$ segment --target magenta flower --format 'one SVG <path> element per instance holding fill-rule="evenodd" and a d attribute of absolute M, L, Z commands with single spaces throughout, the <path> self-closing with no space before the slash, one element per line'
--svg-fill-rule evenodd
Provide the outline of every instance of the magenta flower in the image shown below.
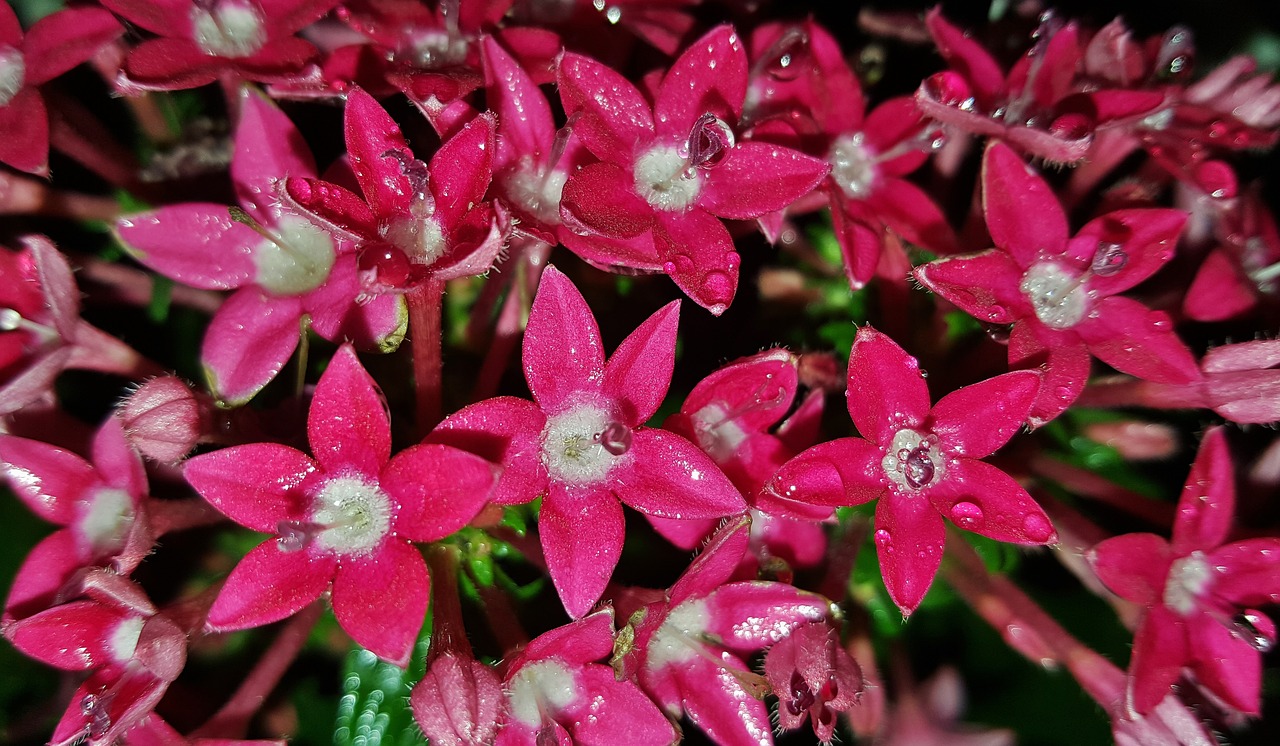
<path fill-rule="evenodd" d="M 841 246 L 846 272 L 853 288 L 863 287 L 875 274 L 889 229 L 908 242 L 945 254 L 956 250 L 956 239 L 942 211 L 925 192 L 905 178 L 926 162 L 929 152 L 944 143 L 938 127 L 926 120 L 908 96 L 889 100 L 869 112 L 856 76 L 849 67 L 835 39 L 819 25 L 809 20 L 802 25 L 768 24 L 759 28 L 750 40 L 757 69 L 748 98 L 749 108 L 764 130 L 783 121 L 793 126 L 806 151 L 823 155 L 832 168 L 819 193 L 830 205 L 836 237 Z M 779 57 L 788 55 L 786 68 L 779 68 Z"/>
<path fill-rule="evenodd" d="M 850 415 L 862 437 L 841 438 L 809 449 L 790 461 L 774 476 L 771 489 L 789 499 L 827 506 L 858 505 L 877 498 L 875 542 L 887 591 L 906 616 L 917 608 L 937 572 L 945 542 L 944 515 L 960 527 L 999 541 L 1023 544 L 1051 544 L 1057 537 L 1049 518 L 1020 485 L 1002 471 L 980 460 L 1004 445 L 1025 422 L 1040 385 L 1040 374 L 1029 371 L 1010 372 L 952 392 L 931 407 L 929 393 L 917 362 L 888 337 L 866 326 L 859 330 L 850 355 L 847 401 Z"/>
<path fill-rule="evenodd" d="M 260 626 L 289 616 L 315 600 L 332 584 L 332 602 L 338 622 L 357 642 L 387 660 L 404 666 L 427 611 L 430 582 L 426 566 L 413 541 L 435 541 L 451 534 L 472 519 L 487 500 L 493 484 L 493 467 L 476 456 L 443 445 L 418 445 L 390 457 L 390 424 L 381 396 L 350 346 L 341 347 L 318 383 L 306 426 L 314 458 L 274 442 L 237 446 L 194 457 L 185 464 L 184 475 L 193 488 L 220 511 L 247 528 L 277 535 L 251 551 L 234 569 L 209 612 L 208 627 L 216 632 Z"/>
<path fill-rule="evenodd" d="M 559 72 L 560 93 L 576 137 L 601 161 L 576 170 L 564 186 L 560 215 L 569 229 L 562 238 L 570 249 L 594 264 L 665 272 L 696 302 L 719 316 L 735 296 L 740 259 L 722 219 L 751 219 L 782 209 L 814 188 L 826 173 L 827 164 L 793 150 L 761 142 L 740 142 L 733 133 L 746 95 L 747 56 L 733 28 L 721 25 L 694 43 L 675 62 L 659 85 L 652 106 L 628 79 L 597 61 L 570 52 L 563 55 Z"/>
<path fill-rule="evenodd" d="M 840 644 L 839 634 L 826 621 L 799 625 L 788 636 L 767 651 L 764 663 L 764 673 L 778 699 L 778 724 L 783 731 L 800 728 L 807 716 L 818 739 L 825 744 L 833 742 L 837 713 L 848 710 L 860 701 L 864 684 L 861 669 Z"/>
<path fill-rule="evenodd" d="M 143 42 L 133 49 L 122 70 L 128 84 L 145 89 L 170 90 L 198 87 L 230 74 L 261 82 L 285 81 L 297 75 L 316 54 L 315 46 L 293 35 L 337 5 L 339 0 L 169 0 L 159 3 L 149 0 L 103 0 L 103 5 L 139 27 L 160 36 Z"/>
<path fill-rule="evenodd" d="M 116 227 L 121 240 L 139 261 L 169 277 L 197 288 L 238 289 L 218 311 L 206 332 L 201 357 L 211 389 L 227 404 L 244 404 L 281 371 L 298 344 L 304 317 L 320 336 L 334 341 L 351 340 L 362 347 L 393 351 L 403 338 L 408 320 L 403 299 L 393 295 L 366 297 L 358 278 L 357 258 L 349 243 L 334 239 L 301 215 L 278 204 L 279 187 L 285 179 L 314 176 L 315 164 L 296 128 L 280 110 L 258 94 L 244 94 L 232 165 L 232 176 L 241 208 L 208 203 L 189 203 L 164 207 L 120 220 Z"/>
<path fill-rule="evenodd" d="M 50 740 L 51 746 L 85 743 L 91 746 L 112 746 L 139 721 L 146 718 L 184 666 L 186 657 L 186 635 L 173 621 L 157 611 L 139 587 L 108 570 L 95 570 L 84 578 L 81 590 L 90 598 L 61 605 L 5 627 L 4 635 L 19 651 L 61 670 L 92 672 L 75 693 Z"/>
<path fill-rule="evenodd" d="M 741 657 L 785 639 L 797 626 L 827 618 L 831 604 L 823 597 L 777 582 L 749 581 L 727 583 L 747 549 L 750 519 L 744 516 L 724 526 L 661 600 L 648 604 L 630 617 L 635 641 L 620 650 L 622 667 L 628 676 L 638 675 L 641 685 L 672 718 L 684 713 L 715 742 L 724 746 L 772 744 L 772 735 L 768 709 L 761 699 L 767 691 L 767 682 L 749 669 Z"/>
<path fill-rule="evenodd" d="M 476 403 L 445 419 L 431 439 L 465 447 L 501 462 L 504 468 L 493 499 L 498 503 L 515 505 L 544 495 L 539 518 L 540 539 L 552 580 L 568 612 L 576 618 L 584 615 L 602 594 L 621 553 L 624 537 L 624 520 L 620 502 L 651 516 L 688 519 L 718 518 L 746 511 L 744 499 L 712 461 L 687 440 L 667 431 L 641 427 L 658 408 L 667 391 L 672 374 L 679 307 L 675 301 L 665 306 L 638 327 L 605 362 L 597 324 L 582 295 L 558 269 L 547 267 L 533 303 L 523 344 L 524 373 L 536 403 L 505 396 Z"/>
<path fill-rule="evenodd" d="M 1129 703 L 1142 716 L 1154 711 L 1186 669 L 1193 671 L 1196 681 L 1235 710 L 1254 715 L 1260 714 L 1261 654 L 1275 645 L 1274 623 L 1254 607 L 1280 603 L 1280 538 L 1260 538 L 1225 544 L 1231 528 L 1235 499 L 1233 470 L 1224 430 L 1215 427 L 1205 435 L 1180 499 L 1171 542 L 1153 534 L 1128 534 L 1103 541 L 1090 551 L 1089 559 L 1100 579 L 1119 596 L 1147 608 L 1137 631 L 1130 668 Z"/>
<path fill-rule="evenodd" d="M 106 566 L 122 574 L 131 573 L 153 546 L 144 503 L 149 490 L 141 459 L 126 440 L 119 419 L 110 416 L 97 432 L 92 445 L 93 464 L 70 451 L 45 443 L 9 435 L 0 435 L 0 468 L 15 495 L 40 517 L 62 527 L 33 547 L 17 574 L 4 608 L 4 619 L 22 618 L 64 600 L 70 585 L 84 568 Z"/>
<path fill-rule="evenodd" d="M 1170 260 L 1187 216 L 1172 209 L 1127 209 L 1110 212 L 1087 223 L 1073 238 L 1069 236 L 1065 212 L 1047 183 L 1006 146 L 997 142 L 988 146 L 983 163 L 983 204 L 988 230 L 998 248 L 980 253 L 942 259 L 917 268 L 914 275 L 922 284 L 982 322 L 1013 325 L 1009 342 L 1009 363 L 1016 367 L 1043 366 L 1046 379 L 1030 415 L 1033 426 L 1040 426 L 1066 409 L 1079 395 L 1088 378 L 1091 353 L 1116 369 L 1148 380 L 1183 383 L 1199 378 L 1194 358 L 1177 335 L 1168 316 L 1118 294 L 1147 279 Z"/>
<path fill-rule="evenodd" d="M 6 4 L 0 7 L 0 162 L 29 173 L 47 175 L 49 142 L 48 121 L 45 105 L 37 87 L 85 62 L 101 48 L 123 34 L 124 29 L 110 13 L 98 8 L 72 8 L 53 13 L 36 22 L 24 35 L 13 9 Z"/>
<path fill-rule="evenodd" d="M 494 742 L 499 746 L 513 746 L 555 743 L 562 744 L 624 743 L 641 745 L 662 746 L 676 742 L 676 731 L 656 705 L 630 680 L 618 680 L 609 664 L 598 662 L 611 656 L 614 650 L 614 618 L 612 609 L 605 609 L 541 635 L 504 664 L 504 685 L 508 701 L 503 726 Z"/>
<path fill-rule="evenodd" d="M 362 89 L 354 88 L 348 93 L 345 114 L 345 136 L 349 160 L 362 197 L 341 185 L 299 174 L 287 180 L 287 195 L 330 235 L 356 242 L 362 287 L 370 294 L 401 292 L 431 275 L 442 280 L 487 272 L 503 244 L 489 203 L 482 201 L 492 178 L 495 124 L 492 115 L 479 115 L 441 146 L 428 165 L 415 157 L 396 124 L 376 100 Z"/>
<path fill-rule="evenodd" d="M 1217 232 L 1222 238 L 1218 246 L 1209 252 L 1187 288 L 1182 307 L 1187 316 L 1198 321 L 1219 321 L 1236 318 L 1256 308 L 1259 303 L 1275 297 L 1280 277 L 1280 234 L 1273 214 L 1256 189 L 1250 189 L 1241 194 L 1223 215 Z"/>

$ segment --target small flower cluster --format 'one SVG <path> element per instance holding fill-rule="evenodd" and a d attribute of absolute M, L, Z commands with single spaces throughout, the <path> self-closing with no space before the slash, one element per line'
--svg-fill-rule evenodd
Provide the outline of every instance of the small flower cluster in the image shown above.
<path fill-rule="evenodd" d="M 953 620 L 962 601 L 1027 659 L 1067 669 L 1104 715 L 1117 743 L 1200 746 L 1264 713 L 1263 676 L 1280 598 L 1280 528 L 1274 521 L 1280 440 L 1246 425 L 1280 421 L 1280 341 L 1262 338 L 1280 322 L 1280 237 L 1264 184 L 1244 183 L 1247 160 L 1280 142 L 1280 89 L 1245 56 L 1193 74 L 1194 43 L 1185 27 L 1143 40 L 1118 19 L 1098 28 L 1026 2 L 989 29 L 964 29 L 936 7 L 919 15 L 862 11 L 857 34 L 729 0 L 735 23 L 703 24 L 726 8 L 689 0 L 99 0 L 56 11 L 25 27 L 0 5 L 0 213 L 26 219 L 4 227 L 0 252 L 0 476 L 18 502 L 56 527 L 13 569 L 0 630 L 18 652 L 69 673 L 49 743 L 140 746 L 291 738 L 268 695 L 327 688 L 290 679 L 297 656 L 355 644 L 409 678 L 388 696 L 409 727 L 395 734 L 382 714 L 359 727 L 440 744 L 673 744 L 695 729 L 722 746 L 773 744 L 774 733 L 809 728 L 822 744 L 852 735 L 882 743 L 1011 743 L 1012 732 L 959 727 L 961 684 L 950 666 L 916 687 L 902 622 L 922 616 Z M 1077 576 L 1079 597 L 1106 602 L 1131 654 L 1127 672 L 1073 636 L 1012 580 L 1016 564 L 1057 562 Z M 282 623 L 233 692 L 199 679 L 214 666 L 244 665 L 243 631 Z M 1179 499 L 1160 468 L 1199 442 Z M 935 71 L 888 94 L 907 56 L 929 60 Z M 886 57 L 883 70 L 848 63 L 853 42 Z M 842 392 L 848 419 L 827 407 Z M 1192 420 L 1144 410 L 1192 410 Z"/>

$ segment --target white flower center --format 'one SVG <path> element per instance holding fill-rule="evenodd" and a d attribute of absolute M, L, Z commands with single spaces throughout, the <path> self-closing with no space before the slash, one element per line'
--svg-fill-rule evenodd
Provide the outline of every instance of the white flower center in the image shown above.
<path fill-rule="evenodd" d="M 1197 599 L 1207 590 L 1214 572 L 1202 551 L 1195 551 L 1189 555 L 1178 559 L 1171 563 L 1170 569 L 1166 582 L 1163 597 L 1164 605 L 1179 615 L 1186 617 L 1195 612 L 1198 607 Z"/>
<path fill-rule="evenodd" d="M 12 99 L 23 87 L 25 79 L 25 64 L 21 52 L 12 46 L 0 45 L 0 107 L 7 106 Z"/>
<path fill-rule="evenodd" d="M 881 464 L 886 476 L 900 488 L 913 492 L 924 488 L 941 479 L 946 471 L 945 459 L 939 448 L 938 438 L 931 434 L 925 435 L 909 429 L 903 429 L 896 432 Z"/>
<path fill-rule="evenodd" d="M 293 215 L 281 215 L 277 220 L 275 232 L 251 250 L 256 270 L 255 282 L 269 293 L 286 296 L 302 294 L 318 287 L 327 279 L 335 261 L 336 253 L 330 235 L 306 219 Z"/>
<path fill-rule="evenodd" d="M 251 56 L 263 47 L 267 38 L 264 19 L 256 4 L 250 0 L 224 0 L 220 2 L 207 0 L 195 4 L 191 17 L 193 28 L 193 40 L 201 50 L 210 55 L 228 58 L 239 58 Z"/>
<path fill-rule="evenodd" d="M 402 250 L 412 263 L 424 266 L 431 266 L 446 252 L 446 241 L 439 222 L 433 217 L 421 217 L 399 218 L 382 227 L 380 232 L 385 239 Z"/>
<path fill-rule="evenodd" d="M 644 153 L 634 164 L 635 191 L 654 208 L 666 211 L 678 211 L 686 209 L 694 202 L 700 191 L 702 178 L 698 168 L 692 168 L 674 145 L 659 145 Z"/>
<path fill-rule="evenodd" d="M 683 602 L 670 611 L 650 640 L 647 651 L 646 665 L 652 671 L 656 671 L 668 665 L 682 663 L 699 656 L 698 646 L 702 645 L 701 641 L 710 622 L 709 608 L 705 599 L 695 599 Z"/>
<path fill-rule="evenodd" d="M 549 418 L 541 436 L 542 448 L 542 460 L 552 479 L 573 485 L 593 484 L 604 479 L 620 457 L 624 455 L 630 446 L 631 434 L 627 427 L 612 419 L 605 410 L 588 404 L 581 404 Z"/>
<path fill-rule="evenodd" d="M 407 56 L 407 62 L 415 67 L 423 69 L 431 69 L 459 65 L 465 62 L 468 51 L 467 40 L 461 36 L 436 29 L 410 29 L 406 34 L 405 40 L 401 47 L 401 58 Z"/>
<path fill-rule="evenodd" d="M 718 463 L 724 463 L 734 455 L 748 437 L 746 432 L 737 422 L 731 411 L 718 402 L 706 405 L 691 416 L 699 446 Z"/>
<path fill-rule="evenodd" d="M 1084 279 L 1055 262 L 1041 262 L 1032 266 L 1024 275 L 1020 284 L 1020 290 L 1030 301 L 1039 320 L 1047 326 L 1057 329 L 1071 328 L 1085 317 L 1088 305 L 1088 294 L 1084 287 Z"/>
<path fill-rule="evenodd" d="M 356 477 L 345 476 L 330 479 L 316 496 L 311 519 L 320 529 L 313 539 L 322 547 L 340 554 L 365 554 L 377 547 L 389 533 L 393 508 L 390 498 L 379 488 Z"/>
<path fill-rule="evenodd" d="M 141 633 L 145 624 L 145 619 L 141 617 L 128 617 L 120 622 L 110 634 L 107 644 L 108 649 L 116 662 L 123 664 L 129 662 L 134 656 Z"/>
<path fill-rule="evenodd" d="M 122 547 L 135 516 L 133 499 L 127 492 L 114 488 L 102 488 L 97 491 L 88 503 L 87 508 L 80 521 L 79 530 L 97 556 L 112 554 Z"/>
<path fill-rule="evenodd" d="M 570 705 L 581 695 L 572 672 L 554 658 L 532 663 L 520 669 L 508 684 L 508 693 L 513 718 L 524 725 L 536 727 L 542 724 L 544 715 L 553 716 Z"/>
<path fill-rule="evenodd" d="M 874 155 L 864 143 L 865 138 L 862 132 L 844 135 L 836 139 L 828 158 L 832 166 L 832 178 L 847 197 L 854 199 L 865 199 L 870 195 L 878 178 L 877 161 Z"/>
<path fill-rule="evenodd" d="M 506 195 L 510 200 L 547 225 L 556 225 L 560 223 L 559 207 L 567 174 L 560 170 L 542 171 L 533 163 L 531 157 L 525 157 L 518 166 L 507 171 L 503 177 L 503 184 Z"/>

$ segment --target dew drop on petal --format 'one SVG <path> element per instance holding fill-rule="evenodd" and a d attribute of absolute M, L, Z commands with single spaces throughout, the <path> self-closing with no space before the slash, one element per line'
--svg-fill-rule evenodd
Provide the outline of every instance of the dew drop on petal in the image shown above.
<path fill-rule="evenodd" d="M 950 511 L 950 515 L 953 522 L 962 528 L 969 529 L 973 529 L 981 525 L 985 517 L 983 511 L 978 505 L 966 501 L 962 501 L 953 505 Z"/>
<path fill-rule="evenodd" d="M 1043 543 L 1049 540 L 1053 535 L 1054 531 L 1052 526 L 1046 517 L 1037 512 L 1027 514 L 1023 519 L 1022 524 L 1023 533 L 1031 541 Z"/>
<path fill-rule="evenodd" d="M 809 37 L 802 27 L 793 27 L 781 36 L 766 53 L 765 72 L 776 80 L 785 81 L 794 80 L 800 76 L 809 58 Z"/>
<path fill-rule="evenodd" d="M 633 435 L 631 428 L 623 423 L 616 421 L 609 421 L 602 431 L 594 437 L 603 449 L 616 456 L 626 453 L 632 445 Z"/>
<path fill-rule="evenodd" d="M 1237 614 L 1232 620 L 1232 631 L 1234 635 L 1244 640 L 1252 647 L 1259 652 L 1266 653 L 1274 647 L 1276 640 L 1276 633 L 1275 626 L 1268 617 L 1256 610 L 1248 609 Z"/>
<path fill-rule="evenodd" d="M 959 75 L 947 72 L 942 72 L 929 77 L 921 84 L 925 94 L 942 104 L 950 106 L 960 106 L 966 102 L 972 100 L 969 87 Z"/>
<path fill-rule="evenodd" d="M 1101 242 L 1094 254 L 1091 265 L 1091 271 L 1096 275 L 1105 277 L 1114 275 L 1123 269 L 1127 263 L 1129 258 L 1128 254 L 1120 244 L 1107 242 Z"/>
<path fill-rule="evenodd" d="M 890 532 L 886 529 L 878 529 L 873 533 L 874 540 L 877 546 L 887 552 L 892 551 L 892 547 L 890 546 L 891 538 Z"/>
<path fill-rule="evenodd" d="M 710 169 L 722 163 L 735 144 L 735 137 L 729 124 L 709 112 L 700 116 L 691 129 L 687 144 L 688 155 L 687 160 L 688 166 L 694 168 Z"/>

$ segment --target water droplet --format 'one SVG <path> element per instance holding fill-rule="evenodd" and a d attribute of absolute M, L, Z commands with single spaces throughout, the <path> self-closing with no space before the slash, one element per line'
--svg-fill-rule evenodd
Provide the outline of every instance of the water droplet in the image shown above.
<path fill-rule="evenodd" d="M 1158 51 L 1155 68 L 1163 74 L 1175 78 L 1181 78 L 1189 75 L 1194 56 L 1194 40 L 1190 30 L 1182 26 L 1173 26 L 1165 33 Z"/>
<path fill-rule="evenodd" d="M 1022 521 L 1023 532 L 1030 541 L 1041 543 L 1047 542 L 1053 536 L 1054 532 L 1052 525 L 1045 516 L 1037 512 L 1027 514 Z"/>
<path fill-rule="evenodd" d="M 1074 393 L 1071 388 L 1064 386 L 1059 386 L 1054 389 L 1054 394 L 1061 402 L 1071 402 L 1074 398 Z"/>
<path fill-rule="evenodd" d="M 693 124 L 687 143 L 687 162 L 690 167 L 709 169 L 721 164 L 735 144 L 735 138 L 731 126 L 710 112 L 704 114 Z"/>
<path fill-rule="evenodd" d="M 615 24 L 619 23 L 622 15 L 621 7 L 616 6 L 610 6 L 605 12 L 606 18 L 610 24 Z"/>
<path fill-rule="evenodd" d="M 83 697 L 80 704 L 81 712 L 86 718 L 88 730 L 88 734 L 91 739 L 101 739 L 111 728 L 110 705 L 114 697 L 109 691 L 99 694 L 88 693 Z"/>
<path fill-rule="evenodd" d="M 793 671 L 790 681 L 790 698 L 784 702 L 789 713 L 793 716 L 798 716 L 809 709 L 816 701 L 816 696 L 798 671 Z"/>
<path fill-rule="evenodd" d="M 809 56 L 809 38 L 802 27 L 792 27 L 777 40 L 765 54 L 766 63 L 765 70 L 769 75 L 778 80 L 785 81 L 795 80 L 802 73 Z"/>
<path fill-rule="evenodd" d="M 594 435 L 594 440 L 612 455 L 619 456 L 627 452 L 633 443 L 633 434 L 631 429 L 623 423 L 616 421 L 609 421 L 601 432 Z"/>
<path fill-rule="evenodd" d="M 953 522 L 962 528 L 973 530 L 975 527 L 980 526 L 985 517 L 981 508 L 974 503 L 961 501 L 952 506 L 950 513 Z"/>
<path fill-rule="evenodd" d="M 1232 620 L 1233 633 L 1250 644 L 1255 650 L 1264 653 L 1270 651 L 1276 642 L 1276 630 L 1274 625 L 1268 617 L 1257 610 L 1247 609 L 1236 615 Z"/>
<path fill-rule="evenodd" d="M 904 457 L 900 452 L 899 457 L 901 461 L 903 477 L 908 485 L 915 489 L 919 489 L 929 484 L 935 475 L 936 467 L 929 453 L 929 443 L 921 443 Z"/>
<path fill-rule="evenodd" d="M 1091 135 L 1094 128 L 1094 123 L 1090 118 L 1080 114 L 1066 114 L 1054 120 L 1049 127 L 1050 134 L 1062 140 L 1082 140 Z"/>
<path fill-rule="evenodd" d="M 967 83 L 959 75 L 949 72 L 942 72 L 931 76 L 922 83 L 922 89 L 926 95 L 942 104 L 950 106 L 960 106 L 966 101 L 972 101 L 971 91 Z"/>
<path fill-rule="evenodd" d="M 890 546 L 891 538 L 890 532 L 886 529 L 877 529 L 873 534 L 875 543 L 882 549 L 887 552 L 892 550 L 892 547 Z"/>
<path fill-rule="evenodd" d="M 1090 270 L 1096 275 L 1105 277 L 1114 275 L 1123 269 L 1127 263 L 1129 256 L 1121 244 L 1100 241 L 1093 257 Z"/>
<path fill-rule="evenodd" d="M 280 521 L 277 527 L 277 546 L 280 551 L 286 553 L 294 553 L 302 550 L 309 545 L 316 535 L 318 527 L 314 524 L 301 521 Z"/>
<path fill-rule="evenodd" d="M 734 294 L 735 284 L 732 278 L 726 272 L 712 271 L 705 276 L 702 287 L 704 296 L 710 301 L 727 304 Z"/>

